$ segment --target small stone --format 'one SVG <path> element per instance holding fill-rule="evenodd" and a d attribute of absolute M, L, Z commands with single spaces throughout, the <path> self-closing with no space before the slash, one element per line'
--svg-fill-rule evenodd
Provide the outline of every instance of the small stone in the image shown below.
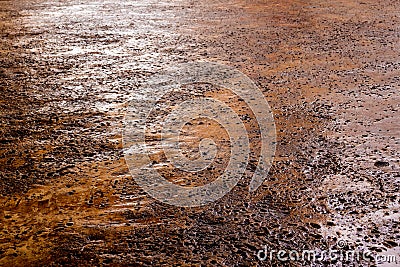
<path fill-rule="evenodd" d="M 376 161 L 374 164 L 375 167 L 385 167 L 389 166 L 389 162 L 381 161 Z"/>

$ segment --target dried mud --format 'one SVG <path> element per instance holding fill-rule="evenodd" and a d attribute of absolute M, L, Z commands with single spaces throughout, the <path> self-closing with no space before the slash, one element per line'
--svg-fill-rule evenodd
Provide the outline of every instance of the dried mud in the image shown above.
<path fill-rule="evenodd" d="M 374 252 L 399 255 L 399 175 L 400 2 L 396 1 L 241 1 L 176 1 L 168 2 L 146 1 L 0 1 L 1 32 L 0 71 L 0 206 L 0 266 L 56 265 L 87 266 L 163 265 L 226 266 L 337 266 L 337 262 L 299 262 L 259 261 L 255 254 L 266 245 L 272 249 L 298 250 L 335 248 L 337 240 L 346 240 L 348 249 L 368 249 Z M 229 91 L 221 88 L 191 88 L 192 95 L 173 95 L 165 98 L 170 106 L 199 94 L 222 100 L 234 109 L 246 123 L 252 152 L 245 176 L 231 192 L 215 203 L 200 208 L 180 208 L 162 204 L 151 198 L 138 186 L 130 175 L 123 157 L 122 132 L 124 112 L 132 92 L 137 92 L 148 77 L 175 63 L 198 60 L 219 62 L 236 68 L 250 77 L 263 92 L 273 111 L 277 130 L 277 149 L 274 163 L 266 180 L 256 192 L 249 194 L 248 186 L 260 150 L 254 117 L 247 106 Z M 163 156 L 158 154 L 152 159 L 166 178 L 177 183 L 196 185 L 207 183 L 223 170 L 230 152 L 224 148 L 227 135 L 221 127 L 208 121 L 195 121 L 184 131 L 198 138 L 219 136 L 221 160 L 209 172 L 203 171 L 199 177 L 187 177 L 162 164 Z M 189 142 L 186 147 L 188 155 L 197 155 L 196 144 Z M 371 261 L 359 265 L 396 266 Z M 157 140 L 150 132 L 147 141 Z"/>

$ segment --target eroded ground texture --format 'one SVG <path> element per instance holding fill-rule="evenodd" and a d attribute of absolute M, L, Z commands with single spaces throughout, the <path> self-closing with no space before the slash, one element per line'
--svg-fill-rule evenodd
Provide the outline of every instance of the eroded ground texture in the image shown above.
<path fill-rule="evenodd" d="M 271 1 L 198 1 L 62 0 L 4 1 L 0 2 L 1 31 L 0 68 L 0 266 L 62 265 L 81 266 L 124 266 L 128 265 L 161 266 L 358 266 L 396 266 L 395 262 L 375 256 L 394 255 L 399 262 L 399 169 L 400 11 L 400 1 L 349 0 Z M 202 95 L 224 101 L 236 111 L 246 124 L 251 144 L 251 157 L 244 177 L 230 193 L 212 204 L 195 208 L 181 208 L 160 203 L 147 195 L 131 177 L 123 155 L 122 133 L 124 113 L 132 93 L 140 94 L 141 86 L 152 75 L 175 64 L 192 61 L 211 61 L 234 67 L 249 76 L 262 91 L 274 113 L 277 136 L 277 148 L 273 165 L 263 185 L 254 193 L 248 193 L 248 185 L 259 155 L 259 140 L 255 119 L 246 104 L 226 89 L 192 85 L 186 92 L 165 96 L 161 103 L 172 107 L 180 101 Z M 275 256 L 260 260 L 256 254 L 266 247 L 271 250 L 311 250 L 370 251 L 370 257 L 352 260 L 328 258 L 282 261 Z M 187 176 L 162 164 L 163 156 L 155 153 L 152 159 L 162 174 L 178 184 L 201 185 L 214 179 L 226 165 L 230 150 L 221 149 L 220 161 L 197 177 Z M 222 147 L 228 134 L 212 121 L 195 121 L 183 130 L 198 137 L 218 137 Z M 149 143 L 157 141 L 156 133 L 148 133 Z M 193 147 L 190 143 L 185 148 L 190 157 Z"/>

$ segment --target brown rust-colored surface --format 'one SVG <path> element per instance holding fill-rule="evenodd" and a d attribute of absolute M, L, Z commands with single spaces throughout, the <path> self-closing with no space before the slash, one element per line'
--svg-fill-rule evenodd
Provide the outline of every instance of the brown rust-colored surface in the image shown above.
<path fill-rule="evenodd" d="M 63 264 L 74 265 L 238 265 L 301 265 L 302 262 L 260 262 L 255 255 L 266 244 L 272 249 L 306 249 L 334 247 L 337 240 L 346 239 L 350 247 L 367 248 L 378 253 L 399 254 L 398 212 L 399 208 L 399 127 L 400 27 L 398 1 L 228 1 L 179 1 L 165 2 L 139 1 L 39 1 L 1 1 L 0 121 L 0 265 L 10 266 Z M 277 129 L 277 149 L 270 175 L 256 192 L 248 194 L 248 185 L 259 150 L 254 119 L 245 104 L 226 90 L 211 88 L 202 94 L 227 102 L 243 118 L 251 141 L 252 157 L 244 178 L 235 189 L 220 200 L 208 206 L 196 208 L 178 208 L 159 203 L 148 196 L 134 183 L 123 158 L 121 135 L 123 114 L 130 94 L 155 72 L 174 63 L 205 60 L 223 63 L 236 68 L 252 78 L 263 92 L 273 110 Z M 219 136 L 223 149 L 227 135 L 216 123 L 195 121 L 184 131 L 195 137 Z M 198 184 L 208 182 L 223 169 L 226 150 L 221 149 L 221 163 L 203 177 L 186 180 L 160 164 L 160 172 L 175 182 Z M 196 141 L 185 146 L 190 157 L 195 154 Z M 189 96 L 170 97 L 172 105 Z"/>

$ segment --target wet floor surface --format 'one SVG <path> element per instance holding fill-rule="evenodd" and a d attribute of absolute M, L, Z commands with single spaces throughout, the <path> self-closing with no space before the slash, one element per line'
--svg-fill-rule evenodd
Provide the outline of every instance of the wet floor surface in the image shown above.
<path fill-rule="evenodd" d="M 345 240 L 345 250 L 369 250 L 375 254 L 399 255 L 399 168 L 400 8 L 399 1 L 266 1 L 200 1 L 138 1 L 1 1 L 0 108 L 0 204 L 0 265 L 9 266 L 37 265 L 135 265 L 296 266 L 337 266 L 338 262 L 322 261 L 316 262 L 259 260 L 256 253 L 266 245 L 271 249 L 297 250 L 337 248 L 338 240 Z M 124 112 L 133 93 L 140 93 L 141 85 L 160 70 L 181 63 L 200 60 L 222 63 L 238 69 L 250 77 L 262 91 L 274 113 L 277 133 L 277 149 L 274 163 L 266 180 L 256 192 L 248 193 L 248 186 L 259 151 L 253 116 L 246 105 L 227 90 L 220 88 L 191 88 L 192 95 L 178 94 L 164 99 L 170 106 L 200 94 L 227 102 L 246 122 L 252 152 L 245 176 L 231 192 L 217 202 L 199 208 L 180 208 L 163 204 L 151 198 L 138 186 L 130 175 L 123 156 L 122 133 Z M 162 158 L 152 158 L 164 176 L 177 183 L 208 183 L 225 165 L 223 148 L 221 160 L 212 172 L 189 178 L 189 182 L 162 164 Z M 223 144 L 227 134 L 217 125 L 210 124 L 206 136 L 202 123 L 195 123 L 187 131 L 201 138 L 218 136 Z M 397 266 L 365 260 L 361 265 Z"/>

